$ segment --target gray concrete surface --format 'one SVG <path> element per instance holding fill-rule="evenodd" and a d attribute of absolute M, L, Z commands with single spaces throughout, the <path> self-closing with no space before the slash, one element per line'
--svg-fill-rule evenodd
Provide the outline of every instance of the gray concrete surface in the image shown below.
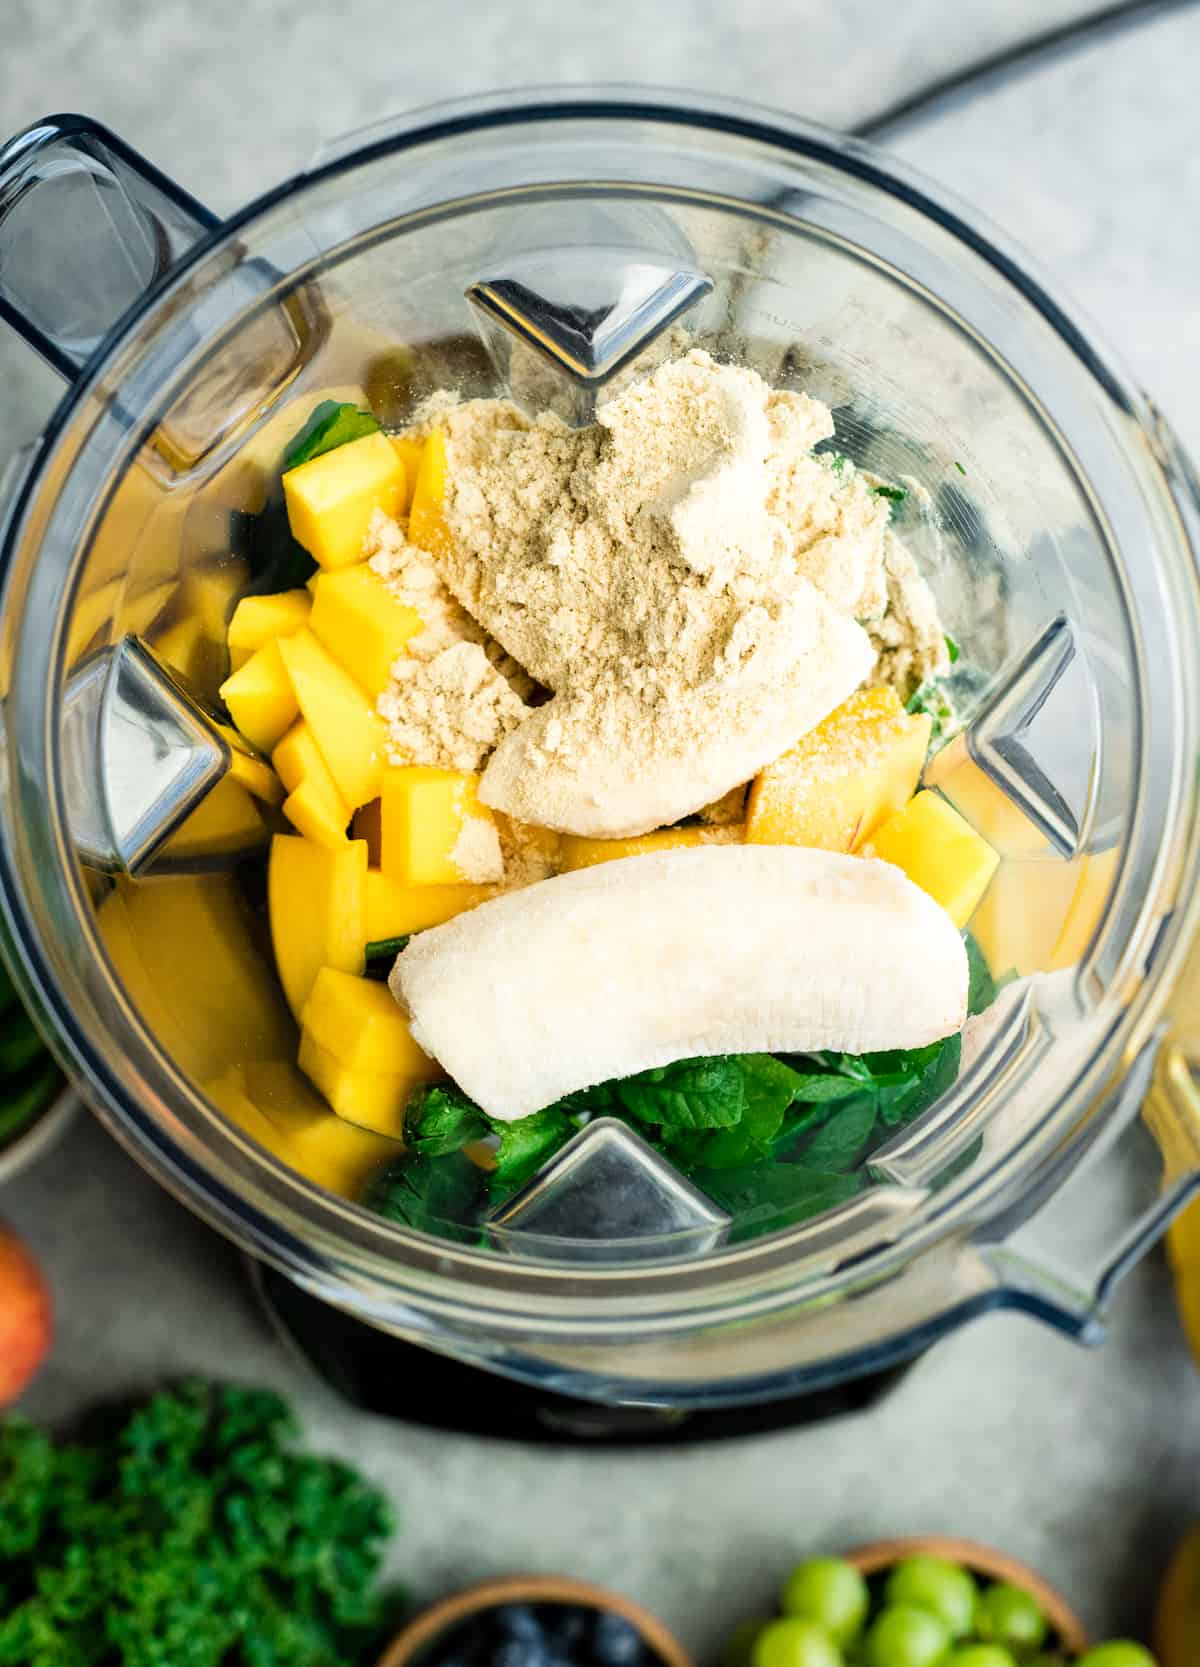
<path fill-rule="evenodd" d="M 1164 1265 L 1155 1257 L 1123 1289 L 1108 1347 L 1091 1355 L 1022 1319 L 994 1319 L 968 1329 L 927 1357 L 893 1397 L 865 1418 L 725 1446 L 628 1458 L 514 1448 L 385 1424 L 350 1412 L 298 1371 L 250 1310 L 229 1251 L 141 1176 L 94 1127 L 82 1123 L 57 1152 L 0 1196 L 0 1211 L 29 1236 L 53 1275 L 61 1306 L 58 1350 L 27 1404 L 36 1415 L 64 1419 L 88 1400 L 192 1368 L 276 1383 L 298 1396 L 316 1441 L 362 1463 L 394 1493 L 405 1524 L 395 1555 L 417 1595 L 431 1595 L 475 1575 L 512 1567 L 572 1568 L 641 1595 L 707 1655 L 726 1626 L 761 1607 L 790 1560 L 811 1550 L 884 1533 L 943 1528 L 991 1540 L 1040 1564 L 1076 1598 L 1097 1629 L 1137 1628 L 1170 1543 L 1200 1511 L 1200 1381 L 1183 1348 Z M 1088 9 L 1051 0 L 913 0 L 903 9 L 863 0 L 835 6 L 746 0 L 736 8 L 692 0 L 510 6 L 358 3 L 338 7 L 133 0 L 77 6 L 64 0 L 8 1 L 0 63 L 0 131 L 56 108 L 83 108 L 105 119 L 214 208 L 225 211 L 304 162 L 321 140 L 393 110 L 498 84 L 619 77 L 719 89 L 834 122 L 854 121 L 908 88 L 1044 21 Z M 898 148 L 1022 239 L 1100 323 L 1194 448 L 1200 450 L 1195 274 L 1200 268 L 1200 159 L 1193 88 L 1200 15 L 1194 8 L 1099 52 L 1085 53 L 896 140 Z M 1052 1231 L 1066 1262 L 1104 1245 L 1153 1189 L 1153 1164 L 1144 1149 L 1122 1147 L 1060 1200 Z M 0 453 L 35 431 L 55 397 L 54 382 L 11 340 L 0 337 Z"/>

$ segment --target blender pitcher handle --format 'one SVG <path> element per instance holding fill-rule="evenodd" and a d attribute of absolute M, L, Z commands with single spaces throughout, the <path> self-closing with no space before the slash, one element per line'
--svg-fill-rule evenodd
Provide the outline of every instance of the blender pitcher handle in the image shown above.
<path fill-rule="evenodd" d="M 103 126 L 77 114 L 48 117 L 13 137 L 0 150 L 0 314 L 64 379 L 73 380 L 116 322 L 164 276 L 188 248 L 218 224 L 217 218 Z"/>

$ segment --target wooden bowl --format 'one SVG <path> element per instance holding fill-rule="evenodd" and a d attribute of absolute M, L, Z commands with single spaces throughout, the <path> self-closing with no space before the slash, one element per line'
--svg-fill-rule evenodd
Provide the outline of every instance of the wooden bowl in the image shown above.
<path fill-rule="evenodd" d="M 477 1583 L 429 1607 L 402 1629 L 381 1657 L 376 1667 L 407 1667 L 441 1635 L 488 1608 L 510 1603 L 577 1605 L 616 1612 L 634 1625 L 647 1646 L 668 1667 L 695 1667 L 686 1650 L 657 1617 L 626 1596 L 579 1579 L 564 1576 L 514 1575 Z"/>
<path fill-rule="evenodd" d="M 1037 1601 L 1046 1616 L 1057 1644 L 1072 1655 L 1081 1655 L 1088 1649 L 1088 1638 L 1082 1623 L 1061 1594 L 1032 1569 L 1018 1560 L 987 1546 L 969 1540 L 946 1536 L 930 1535 L 876 1541 L 848 1552 L 845 1558 L 867 1576 L 879 1574 L 904 1558 L 920 1555 L 942 1558 L 962 1565 L 982 1580 L 1007 1582 L 1024 1590 Z"/>

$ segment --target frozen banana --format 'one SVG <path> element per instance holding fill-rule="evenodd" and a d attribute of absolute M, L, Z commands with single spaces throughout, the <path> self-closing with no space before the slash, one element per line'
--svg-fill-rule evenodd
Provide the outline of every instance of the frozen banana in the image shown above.
<path fill-rule="evenodd" d="M 410 1017 L 412 1036 L 492 1117 L 517 1120 L 582 1087 L 684 1058 L 738 1052 L 872 1051 L 923 1046 L 961 1029 L 966 1015 L 968 972 L 964 943 L 946 913 L 891 864 L 808 848 L 727 845 L 665 851 L 588 867 L 494 899 L 414 938 L 392 969 L 391 989 Z"/>

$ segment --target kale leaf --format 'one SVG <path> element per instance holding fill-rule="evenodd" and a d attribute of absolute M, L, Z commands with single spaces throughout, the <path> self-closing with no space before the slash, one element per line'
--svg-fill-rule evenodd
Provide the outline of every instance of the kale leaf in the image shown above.
<path fill-rule="evenodd" d="M 371 412 L 360 409 L 351 404 L 325 400 L 317 405 L 304 425 L 291 441 L 285 451 L 282 467 L 284 473 L 343 445 L 380 431 L 380 424 Z"/>
<path fill-rule="evenodd" d="M 491 1177 L 489 1192 L 492 1203 L 499 1202 L 517 1190 L 539 1170 L 577 1131 L 575 1123 L 554 1106 L 524 1118 L 505 1123 L 495 1122 L 492 1127 L 500 1139 L 495 1170 Z"/>
<path fill-rule="evenodd" d="M 481 1109 L 452 1082 L 417 1087 L 405 1108 L 403 1136 L 408 1150 L 418 1157 L 435 1157 L 457 1152 L 467 1145 L 484 1138 L 492 1132 L 491 1121 Z"/>

